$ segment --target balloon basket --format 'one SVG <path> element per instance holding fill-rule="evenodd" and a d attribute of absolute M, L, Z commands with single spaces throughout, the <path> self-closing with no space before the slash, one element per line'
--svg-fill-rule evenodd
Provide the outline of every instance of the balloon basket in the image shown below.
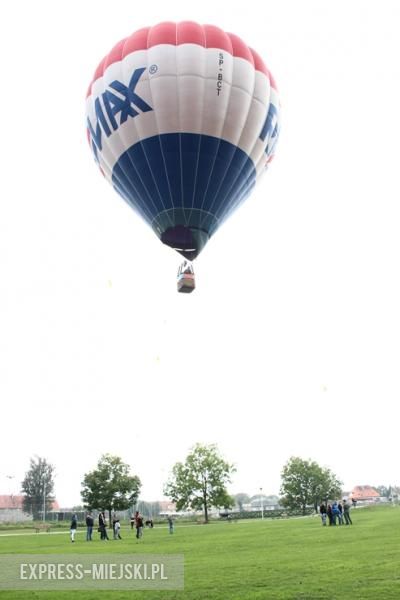
<path fill-rule="evenodd" d="M 185 260 L 180 266 L 178 271 L 177 284 L 177 291 L 180 293 L 190 293 L 194 291 L 195 287 L 195 277 L 193 267 L 190 262 Z"/>

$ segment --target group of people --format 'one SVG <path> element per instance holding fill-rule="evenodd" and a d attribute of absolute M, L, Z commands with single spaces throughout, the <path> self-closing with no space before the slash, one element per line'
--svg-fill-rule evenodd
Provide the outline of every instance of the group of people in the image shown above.
<path fill-rule="evenodd" d="M 142 515 L 137 511 L 130 517 L 131 529 L 136 529 L 136 537 L 139 541 L 143 534 L 144 520 Z M 99 512 L 98 521 L 98 530 L 101 540 L 109 540 L 107 529 L 107 520 L 105 511 Z M 86 515 L 86 541 L 92 541 L 93 537 L 94 518 L 90 510 Z M 115 540 L 122 539 L 120 532 L 121 528 L 120 520 L 114 512 L 112 518 L 112 523 L 113 539 Z M 76 514 L 74 514 L 71 521 L 70 530 L 70 538 L 73 543 L 75 540 L 75 536 L 78 524 L 78 519 Z M 168 521 L 169 532 L 171 535 L 174 531 L 174 523 L 172 517 L 168 516 Z M 153 520 L 151 518 L 145 522 L 148 527 L 153 528 Z"/>
<path fill-rule="evenodd" d="M 344 498 L 343 503 L 334 501 L 332 504 L 327 504 L 323 503 L 320 505 L 319 510 L 323 526 L 327 526 L 327 519 L 330 526 L 342 525 L 343 523 L 346 525 L 352 525 L 352 520 L 350 516 L 350 503 Z"/>
<path fill-rule="evenodd" d="M 101 540 L 109 540 L 107 529 L 107 521 L 105 511 L 99 512 L 98 521 L 98 530 Z M 143 518 L 137 510 L 135 514 L 132 518 L 133 522 L 132 529 L 135 525 L 137 539 L 142 538 L 143 524 Z M 94 518 L 91 512 L 86 513 L 86 541 L 92 541 L 93 539 Z M 120 520 L 115 513 L 112 516 L 112 522 L 113 540 L 122 539 L 120 532 L 121 528 Z M 76 514 L 73 514 L 70 527 L 70 536 L 71 542 L 75 542 L 75 536 L 78 525 L 78 519 Z"/>
<path fill-rule="evenodd" d="M 134 515 L 133 514 L 131 520 L 132 528 L 136 527 L 136 538 L 138 539 L 142 537 L 143 527 L 143 518 L 137 510 Z M 107 522 L 105 513 L 104 511 L 99 513 L 99 525 L 100 539 L 103 540 L 109 539 L 107 532 Z M 121 528 L 120 520 L 114 512 L 112 518 L 112 522 L 113 540 L 122 539 L 120 532 Z M 85 521 L 88 528 L 88 516 Z"/>

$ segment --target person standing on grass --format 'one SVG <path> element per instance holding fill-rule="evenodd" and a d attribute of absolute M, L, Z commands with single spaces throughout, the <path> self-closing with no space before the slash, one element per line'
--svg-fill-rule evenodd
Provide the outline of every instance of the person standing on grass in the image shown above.
<path fill-rule="evenodd" d="M 71 542 L 74 542 L 75 540 L 75 536 L 77 528 L 77 515 L 75 514 L 73 514 L 70 527 L 70 534 Z"/>
<path fill-rule="evenodd" d="M 343 513 L 346 526 L 347 525 L 352 525 L 352 520 L 350 516 L 350 504 L 346 501 L 348 500 L 343 500 Z"/>
<path fill-rule="evenodd" d="M 320 506 L 319 510 L 321 517 L 323 527 L 324 526 L 326 526 L 327 514 L 327 509 L 324 503 L 323 502 Z"/>
<path fill-rule="evenodd" d="M 118 519 L 117 516 L 115 512 L 113 512 L 112 517 L 112 529 L 114 534 L 115 524 Z"/>
<path fill-rule="evenodd" d="M 171 515 L 170 515 L 167 517 L 169 529 L 169 533 L 172 534 L 174 533 L 174 524 L 173 519 Z"/>
<path fill-rule="evenodd" d="M 119 519 L 116 519 L 114 523 L 114 527 L 113 534 L 114 534 L 113 539 L 122 539 L 120 533 L 121 526 L 120 523 Z"/>
<path fill-rule="evenodd" d="M 333 519 L 332 506 L 329 504 L 328 503 L 327 509 L 327 513 L 329 524 L 329 526 L 333 525 Z"/>
<path fill-rule="evenodd" d="M 99 523 L 100 539 L 102 540 L 109 539 L 108 537 L 106 528 L 107 524 L 105 514 L 105 512 L 103 511 L 99 513 Z"/>
<path fill-rule="evenodd" d="M 138 539 L 142 537 L 143 529 L 143 518 L 140 514 L 139 511 L 136 511 L 135 516 L 136 537 Z"/>
<path fill-rule="evenodd" d="M 339 515 L 339 511 L 338 506 L 336 500 L 332 505 L 332 525 L 336 525 L 336 519 L 337 519 Z M 339 520 L 339 524 L 341 524 L 340 522 Z"/>
<path fill-rule="evenodd" d="M 342 525 L 343 523 L 343 507 L 341 503 L 339 501 L 338 505 L 338 509 L 339 511 L 338 515 L 339 525 Z"/>
<path fill-rule="evenodd" d="M 87 530 L 86 537 L 86 541 L 92 541 L 92 535 L 94 523 L 94 520 L 91 512 L 88 512 L 86 516 L 86 522 Z"/>

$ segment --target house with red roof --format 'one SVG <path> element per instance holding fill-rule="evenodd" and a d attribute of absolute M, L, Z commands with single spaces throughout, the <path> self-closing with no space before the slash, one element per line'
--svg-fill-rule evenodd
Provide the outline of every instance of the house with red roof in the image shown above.
<path fill-rule="evenodd" d="M 362 485 L 358 486 L 355 486 L 349 496 L 352 500 L 359 501 L 374 501 L 380 497 L 379 492 L 374 488 L 368 485 Z"/>
<path fill-rule="evenodd" d="M 33 518 L 31 514 L 24 512 L 23 507 L 23 495 L 0 495 L 0 522 L 10 522 L 14 523 L 19 522 L 33 520 Z M 57 501 L 54 501 L 50 510 L 55 511 L 59 510 L 59 505 Z"/>

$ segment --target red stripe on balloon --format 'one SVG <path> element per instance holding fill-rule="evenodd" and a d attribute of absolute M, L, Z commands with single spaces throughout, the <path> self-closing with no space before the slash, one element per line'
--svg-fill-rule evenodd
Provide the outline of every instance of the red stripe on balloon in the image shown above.
<path fill-rule="evenodd" d="M 196 44 L 201 46 L 206 47 L 206 37 L 204 27 L 195 22 L 189 21 L 184 21 L 177 24 L 177 33 L 176 37 L 178 45 L 187 43 Z"/>
<path fill-rule="evenodd" d="M 262 72 L 268 77 L 271 85 L 276 91 L 277 89 L 276 83 L 271 73 L 266 66 L 263 60 L 257 52 L 251 48 L 248 49 L 251 51 L 253 57 L 255 70 Z"/>
<path fill-rule="evenodd" d="M 114 46 L 110 52 L 101 62 L 97 68 L 88 90 L 87 97 L 91 94 L 93 83 L 103 75 L 106 68 L 112 64 L 121 60 L 126 56 L 134 51 L 143 50 L 162 44 L 178 45 L 185 44 L 196 44 L 208 48 L 216 48 L 227 52 L 235 57 L 243 58 L 252 64 L 256 70 L 262 72 L 269 78 L 272 87 L 276 88 L 274 80 L 262 59 L 255 51 L 250 48 L 237 36 L 212 25 L 202 25 L 189 21 L 184 21 L 179 23 L 169 22 L 163 22 L 154 26 L 140 29 Z"/>
<path fill-rule="evenodd" d="M 231 54 L 233 54 L 233 50 L 231 41 L 227 33 L 221 29 L 215 26 L 211 25 L 203 25 L 206 36 L 206 48 L 218 48 L 226 51 Z"/>
<path fill-rule="evenodd" d="M 123 55 L 123 51 L 126 40 L 127 39 L 122 40 L 116 44 L 107 56 L 105 61 L 103 64 L 103 74 L 107 67 L 114 63 L 119 62 L 122 60 Z"/>
<path fill-rule="evenodd" d="M 242 58 L 248 61 L 254 66 L 254 61 L 253 56 L 248 46 L 239 37 L 232 33 L 228 33 L 230 39 L 232 44 L 233 56 Z"/>
<path fill-rule="evenodd" d="M 146 27 L 136 31 L 129 37 L 125 41 L 122 58 L 135 51 L 147 49 L 147 43 L 150 27 Z"/>
<path fill-rule="evenodd" d="M 162 44 L 166 44 L 177 45 L 177 24 L 174 22 L 162 22 L 150 28 L 147 43 L 147 48 Z"/>

